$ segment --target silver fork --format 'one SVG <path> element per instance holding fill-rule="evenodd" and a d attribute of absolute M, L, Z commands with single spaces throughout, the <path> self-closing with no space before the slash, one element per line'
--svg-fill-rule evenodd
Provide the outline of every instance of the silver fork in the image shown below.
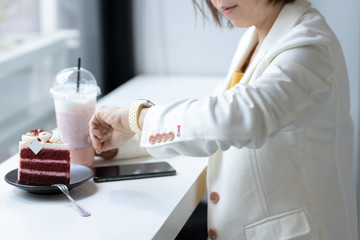
<path fill-rule="evenodd" d="M 91 214 L 78 204 L 69 194 L 69 192 L 67 186 L 63 184 L 55 184 L 51 186 L 53 186 L 57 187 L 63 192 L 79 211 L 80 215 L 84 216 L 82 217 L 87 217 L 91 215 Z"/>

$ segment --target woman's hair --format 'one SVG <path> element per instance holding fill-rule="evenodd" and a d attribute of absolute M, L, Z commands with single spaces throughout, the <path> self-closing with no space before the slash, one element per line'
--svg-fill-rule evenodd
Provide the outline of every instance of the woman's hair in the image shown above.
<path fill-rule="evenodd" d="M 222 25 L 223 15 L 215 8 L 211 2 L 211 0 L 200 0 L 200 3 L 198 2 L 199 0 L 192 0 L 194 7 L 195 11 L 198 10 L 200 11 L 205 18 L 207 18 L 204 7 L 204 2 L 205 2 L 216 24 L 221 27 Z M 296 0 L 268 0 L 269 2 L 274 4 L 283 3 L 283 4 L 290 3 L 294 2 Z M 232 25 L 230 21 L 228 21 L 228 26 L 231 27 L 232 27 Z"/>

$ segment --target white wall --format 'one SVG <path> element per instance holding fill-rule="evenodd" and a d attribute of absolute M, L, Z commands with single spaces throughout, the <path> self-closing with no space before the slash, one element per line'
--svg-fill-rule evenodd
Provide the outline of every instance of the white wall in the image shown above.
<path fill-rule="evenodd" d="M 134 11 L 136 63 L 136 69 L 137 73 L 167 74 L 197 74 L 222 75 L 226 73 L 239 39 L 244 31 L 243 29 L 235 29 L 233 30 L 216 28 L 210 21 L 204 25 L 202 17 L 199 13 L 196 19 L 191 0 L 153 0 L 149 1 L 141 0 L 134 0 Z"/>
<path fill-rule="evenodd" d="M 154 0 L 150 1 L 140 0 L 134 0 L 135 27 L 136 67 L 136 73 L 159 74 L 190 74 L 213 75 L 225 75 L 239 39 L 244 30 L 240 29 L 219 29 L 209 22 L 204 26 L 200 13 L 196 20 L 191 0 Z M 353 170 L 358 172 L 359 147 L 359 131 L 360 119 L 359 98 L 360 86 L 359 82 L 360 76 L 360 0 L 344 0 L 340 1 L 334 0 L 310 0 L 323 14 L 341 42 L 348 68 L 351 91 L 351 111 L 355 126 L 355 141 L 354 158 L 357 168 Z"/>

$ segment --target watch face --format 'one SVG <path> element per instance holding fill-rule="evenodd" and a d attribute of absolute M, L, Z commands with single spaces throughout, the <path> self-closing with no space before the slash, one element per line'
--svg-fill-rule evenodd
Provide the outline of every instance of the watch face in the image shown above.
<path fill-rule="evenodd" d="M 145 99 L 137 99 L 140 101 L 144 101 L 144 103 L 143 103 L 145 107 L 150 107 L 156 105 L 149 100 Z"/>

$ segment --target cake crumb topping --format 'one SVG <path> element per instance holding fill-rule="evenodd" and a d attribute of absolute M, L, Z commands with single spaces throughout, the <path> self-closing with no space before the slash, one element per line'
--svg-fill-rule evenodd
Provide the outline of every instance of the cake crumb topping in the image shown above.
<path fill-rule="evenodd" d="M 26 135 L 22 135 L 22 141 L 25 142 L 33 142 L 36 138 L 39 142 L 44 143 L 53 143 L 62 144 L 63 142 L 61 133 L 57 132 L 47 132 L 42 129 L 34 129 L 24 134 Z"/>

